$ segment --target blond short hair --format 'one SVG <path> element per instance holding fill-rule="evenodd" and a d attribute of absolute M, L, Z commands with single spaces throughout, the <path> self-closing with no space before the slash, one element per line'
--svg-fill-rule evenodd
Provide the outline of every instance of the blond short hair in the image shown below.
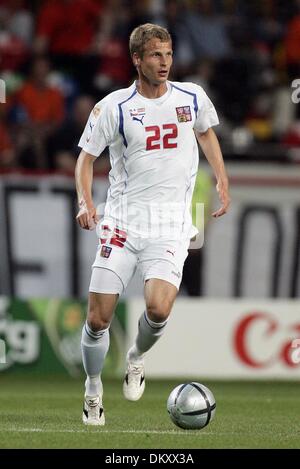
<path fill-rule="evenodd" d="M 160 39 L 161 42 L 172 42 L 172 39 L 167 29 L 155 24 L 147 23 L 135 28 L 130 35 L 129 46 L 131 57 L 135 53 L 142 58 L 146 42 L 154 38 Z"/>

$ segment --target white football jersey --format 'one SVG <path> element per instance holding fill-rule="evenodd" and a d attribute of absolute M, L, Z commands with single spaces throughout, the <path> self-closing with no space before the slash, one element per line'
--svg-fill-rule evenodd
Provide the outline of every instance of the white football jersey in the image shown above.
<path fill-rule="evenodd" d="M 164 236 L 168 238 L 191 237 L 197 233 L 197 229 L 192 226 L 190 208 L 198 165 L 198 147 L 194 131 L 204 132 L 210 127 L 219 123 L 214 106 L 202 88 L 196 84 L 173 82 L 168 81 L 167 85 L 168 91 L 158 99 L 149 99 L 138 93 L 135 82 L 128 89 L 122 89 L 109 94 L 94 107 L 78 145 L 86 152 L 97 157 L 109 146 L 111 169 L 109 175 L 110 186 L 108 191 L 105 209 L 105 217 L 115 220 L 123 228 L 141 237 Z"/>

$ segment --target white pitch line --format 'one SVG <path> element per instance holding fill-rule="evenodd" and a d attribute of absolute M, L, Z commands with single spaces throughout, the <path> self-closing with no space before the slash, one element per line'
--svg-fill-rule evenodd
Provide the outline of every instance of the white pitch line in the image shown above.
<path fill-rule="evenodd" d="M 167 430 L 163 431 L 153 430 L 106 430 L 98 428 L 99 432 L 104 433 L 116 433 L 147 434 L 163 434 L 178 435 L 182 435 L 195 436 L 195 433 L 191 432 L 177 431 Z M 20 432 L 29 433 L 29 432 L 36 433 L 83 433 L 88 434 L 88 430 L 80 430 L 64 429 L 66 430 L 59 429 L 55 430 L 55 429 L 28 428 L 15 429 L 11 428 L 3 430 L 6 432 L 16 432 L 16 433 Z M 209 435 L 209 432 L 201 432 L 201 435 Z M 1 429 L 0 432 L 1 434 Z"/>

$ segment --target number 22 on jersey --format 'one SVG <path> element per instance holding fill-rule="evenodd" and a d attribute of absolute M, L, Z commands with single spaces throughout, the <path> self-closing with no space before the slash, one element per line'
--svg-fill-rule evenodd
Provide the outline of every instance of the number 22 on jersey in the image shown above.
<path fill-rule="evenodd" d="M 177 142 L 173 140 L 176 139 L 178 135 L 178 129 L 176 124 L 163 124 L 161 129 L 158 125 L 150 126 L 145 127 L 145 131 L 149 134 L 146 140 L 146 150 L 155 150 L 163 148 L 164 149 L 177 148 Z"/>

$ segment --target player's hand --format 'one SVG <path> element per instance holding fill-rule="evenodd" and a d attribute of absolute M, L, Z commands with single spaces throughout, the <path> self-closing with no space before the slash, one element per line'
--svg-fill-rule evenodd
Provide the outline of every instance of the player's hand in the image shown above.
<path fill-rule="evenodd" d="M 227 213 L 230 204 L 230 200 L 228 186 L 228 182 L 218 181 L 216 188 L 217 191 L 222 205 L 217 211 L 213 212 L 212 216 L 216 218 L 217 218 Z"/>
<path fill-rule="evenodd" d="M 88 230 L 94 230 L 99 220 L 99 217 L 96 212 L 96 208 L 92 206 L 93 207 L 87 207 L 86 205 L 82 205 L 79 210 L 78 215 L 77 213 L 76 219 L 81 228 Z"/>

